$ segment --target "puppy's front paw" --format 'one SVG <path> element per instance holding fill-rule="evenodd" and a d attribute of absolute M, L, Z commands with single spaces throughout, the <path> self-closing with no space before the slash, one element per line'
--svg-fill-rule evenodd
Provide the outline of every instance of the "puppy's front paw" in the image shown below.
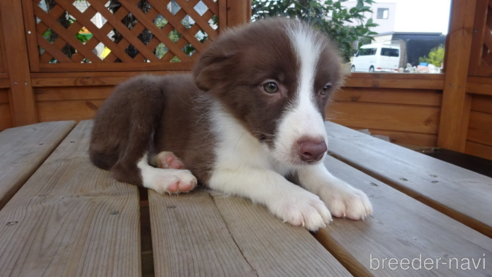
<path fill-rule="evenodd" d="M 295 226 L 303 226 L 312 231 L 316 231 L 320 228 L 326 227 L 326 225 L 332 221 L 332 218 L 329 211 L 324 203 L 319 198 L 319 197 L 307 191 L 301 189 L 297 192 L 295 192 L 288 195 L 279 196 L 271 207 L 269 207 L 272 213 L 289 223 Z"/>
<path fill-rule="evenodd" d="M 323 188 L 320 194 L 321 199 L 326 203 L 333 216 L 338 217 L 346 217 L 355 220 L 363 219 L 372 213 L 372 206 L 368 198 L 365 193 L 358 189 L 356 189 L 341 180 L 340 182 L 331 186 Z"/>
<path fill-rule="evenodd" d="M 197 184 L 197 180 L 193 174 L 188 170 L 162 169 L 153 168 L 149 171 L 142 172 L 142 176 L 144 181 L 144 186 L 148 188 L 153 189 L 157 192 L 162 194 L 166 192 L 170 194 L 178 194 L 182 192 L 186 193 L 192 190 Z"/>

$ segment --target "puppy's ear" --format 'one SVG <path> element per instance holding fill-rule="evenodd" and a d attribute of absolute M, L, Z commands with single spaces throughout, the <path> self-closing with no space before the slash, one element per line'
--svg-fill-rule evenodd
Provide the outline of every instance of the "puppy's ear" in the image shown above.
<path fill-rule="evenodd" d="M 231 70 L 234 70 L 234 58 L 237 52 L 238 51 L 230 51 L 225 53 L 222 51 L 213 51 L 216 49 L 211 49 L 205 52 L 199 59 L 196 64 L 193 70 L 193 75 L 195 82 L 196 86 L 201 90 L 206 91 L 210 90 L 223 81 L 228 79 L 231 73 Z"/>

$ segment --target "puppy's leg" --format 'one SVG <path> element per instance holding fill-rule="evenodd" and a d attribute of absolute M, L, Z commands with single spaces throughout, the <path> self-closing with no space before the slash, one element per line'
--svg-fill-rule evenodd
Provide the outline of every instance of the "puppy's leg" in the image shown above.
<path fill-rule="evenodd" d="M 189 192 L 196 186 L 197 180 L 189 170 L 168 168 L 166 169 L 154 167 L 148 164 L 147 155 L 146 153 L 143 158 L 137 163 L 137 167 L 139 168 L 141 173 L 143 186 L 154 190 L 162 194 L 166 192 L 171 194 L 172 193 Z"/>
<path fill-rule="evenodd" d="M 167 151 L 163 151 L 155 155 L 151 158 L 151 164 L 159 168 L 163 168 L 165 169 L 169 168 L 176 169 L 180 169 L 184 168 L 184 166 L 180 159 L 176 156 L 175 156 L 173 152 Z"/>
<path fill-rule="evenodd" d="M 364 219 L 368 215 L 372 214 L 372 206 L 366 194 L 360 190 L 356 189 L 345 182 L 337 178 L 330 173 L 322 163 L 304 167 L 298 171 L 298 175 L 301 185 L 310 191 L 320 196 L 322 200 L 326 203 L 333 216 L 338 217 L 347 217 L 354 220 Z"/>
<path fill-rule="evenodd" d="M 332 220 L 329 212 L 324 203 L 315 195 L 288 181 L 281 175 L 273 171 L 260 168 L 254 168 L 243 167 L 239 168 L 226 168 L 216 169 L 212 174 L 209 184 L 210 188 L 230 194 L 236 195 L 248 198 L 255 202 L 263 204 L 275 215 L 283 220 L 293 225 L 297 226 L 301 225 L 310 230 L 316 230 L 323 227 Z"/>

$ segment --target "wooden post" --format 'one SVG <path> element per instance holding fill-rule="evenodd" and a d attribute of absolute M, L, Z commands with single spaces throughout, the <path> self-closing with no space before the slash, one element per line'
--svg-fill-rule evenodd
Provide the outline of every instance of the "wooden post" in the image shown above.
<path fill-rule="evenodd" d="M 466 138 L 471 99 L 466 93 L 466 87 L 469 63 L 470 59 L 472 42 L 475 10 L 477 0 L 452 0 L 451 17 L 447 42 L 445 66 L 446 64 L 445 80 L 443 92 L 443 98 L 441 110 L 440 125 L 438 137 L 438 146 L 456 151 L 465 152 Z"/>
<path fill-rule="evenodd" d="M 250 22 L 251 18 L 251 0 L 227 0 L 227 27 L 231 27 L 241 25 L 245 23 Z"/>
<path fill-rule="evenodd" d="M 0 1 L 0 11 L 2 14 L 2 22 L 4 34 L 8 72 L 9 74 L 11 87 L 9 96 L 14 126 L 18 126 L 32 124 L 38 122 L 35 109 L 35 101 L 31 84 L 30 71 L 27 46 L 25 37 L 26 33 L 24 26 L 22 5 L 20 1 Z M 33 35 L 36 30 L 30 30 Z"/>

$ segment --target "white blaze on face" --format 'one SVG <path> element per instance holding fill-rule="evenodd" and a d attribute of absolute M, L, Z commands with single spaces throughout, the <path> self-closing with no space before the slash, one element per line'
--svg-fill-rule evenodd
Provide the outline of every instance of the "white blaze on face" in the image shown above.
<path fill-rule="evenodd" d="M 302 24 L 295 24 L 294 27 L 288 30 L 288 34 L 295 51 L 299 66 L 297 74 L 298 85 L 296 93 L 296 98 L 289 109 L 279 121 L 279 127 L 275 144 L 274 157 L 281 162 L 294 163 L 299 162 L 297 150 L 297 141 L 302 138 L 310 138 L 318 140 L 324 140 L 327 144 L 327 138 L 324 126 L 324 120 L 316 106 L 315 101 L 315 93 L 313 90 L 313 86 L 317 64 L 321 50 L 321 45 L 317 42 L 313 33 L 309 29 L 305 29 Z"/>

